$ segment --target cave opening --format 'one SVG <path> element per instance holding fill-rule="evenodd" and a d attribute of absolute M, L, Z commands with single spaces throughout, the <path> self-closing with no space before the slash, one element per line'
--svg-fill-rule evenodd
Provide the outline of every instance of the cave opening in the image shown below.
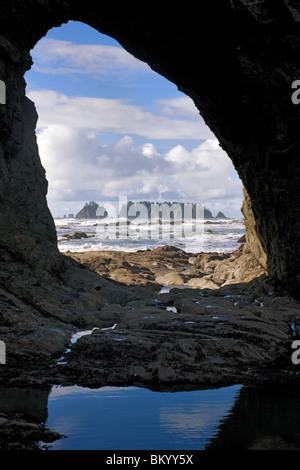
<path fill-rule="evenodd" d="M 233 244 L 243 235 L 242 200 L 242 185 L 229 157 L 219 146 L 217 139 L 205 124 L 191 99 L 183 93 L 171 82 L 155 72 L 146 64 L 125 51 L 116 40 L 81 22 L 71 21 L 59 27 L 51 28 L 32 50 L 33 66 L 26 74 L 27 96 L 35 103 L 39 117 L 36 130 L 39 153 L 49 186 L 47 196 L 48 204 L 62 240 L 59 245 L 64 252 L 71 246 L 64 244 L 65 231 L 59 228 L 63 224 L 60 219 L 74 219 L 82 207 L 98 204 L 110 203 L 126 196 L 127 201 L 142 201 L 173 204 L 200 203 L 208 209 L 207 214 L 215 219 L 226 214 L 224 218 L 215 222 L 223 225 L 218 229 L 217 225 L 205 227 L 206 243 L 210 251 L 233 251 L 238 245 Z M 227 218 L 233 222 L 224 232 L 224 224 Z M 205 248 L 198 240 L 197 252 Z M 215 234 L 214 239 L 208 240 L 209 234 Z"/>
<path fill-rule="evenodd" d="M 3 218 L 9 220 L 9 224 L 2 224 L 1 237 L 3 247 L 16 251 L 24 260 L 35 259 L 47 265 L 45 256 L 50 251 L 56 260 L 56 235 L 46 202 L 47 186 L 34 143 L 30 136 L 35 134 L 36 116 L 32 103 L 24 99 L 24 72 L 31 67 L 30 52 L 35 45 L 53 26 L 57 27 L 70 20 L 80 21 L 116 39 L 126 51 L 148 64 L 151 68 L 177 86 L 180 91 L 192 99 L 197 109 L 232 161 L 245 188 L 248 250 L 260 261 L 260 251 L 267 263 L 268 272 L 277 285 L 295 296 L 299 295 L 298 223 L 293 222 L 299 219 L 298 188 L 299 172 L 297 171 L 299 118 L 296 105 L 291 100 L 291 86 L 298 78 L 298 37 L 299 33 L 298 12 L 291 7 L 266 10 L 265 5 L 253 6 L 237 1 L 224 2 L 216 15 L 214 3 L 201 6 L 201 15 L 191 15 L 190 8 L 160 11 L 155 4 L 150 10 L 139 4 L 131 4 L 115 1 L 99 6 L 88 0 L 84 11 L 78 1 L 32 2 L 26 6 L 16 0 L 20 10 L 18 15 L 12 17 L 9 3 L 2 8 L 3 61 L 4 67 L 1 71 L 1 80 L 6 83 L 7 101 L 1 120 L 2 128 L 1 145 L 6 162 L 12 156 L 9 165 L 4 164 L 3 183 L 10 203 L 3 206 Z M 211 28 L 204 28 L 202 24 L 209 24 Z"/>

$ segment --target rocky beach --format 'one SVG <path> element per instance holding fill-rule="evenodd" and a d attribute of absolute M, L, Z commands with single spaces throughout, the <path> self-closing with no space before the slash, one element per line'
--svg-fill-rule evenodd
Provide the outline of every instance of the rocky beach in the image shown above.
<path fill-rule="evenodd" d="M 244 243 L 234 253 L 189 253 L 171 246 L 133 253 L 108 251 L 104 252 L 65 253 L 64 264 L 59 277 L 48 274 L 45 279 L 37 270 L 26 270 L 17 263 L 5 265 L 2 257 L 2 281 L 8 286 L 1 293 L 2 320 L 0 330 L 1 338 L 5 339 L 7 363 L 2 370 L 2 383 L 13 385 L 29 384 L 44 385 L 49 383 L 66 384 L 74 383 L 90 386 L 105 384 L 135 384 L 159 387 L 193 387 L 271 379 L 266 371 L 271 370 L 280 381 L 279 371 L 284 365 L 291 369 L 291 343 L 298 335 L 299 302 L 277 291 L 263 268 L 245 249 Z M 71 339 L 77 331 L 88 332 L 71 344 Z"/>

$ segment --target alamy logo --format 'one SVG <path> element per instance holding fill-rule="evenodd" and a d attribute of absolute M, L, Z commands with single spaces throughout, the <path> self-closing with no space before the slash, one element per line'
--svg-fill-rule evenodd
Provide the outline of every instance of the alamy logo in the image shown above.
<path fill-rule="evenodd" d="M 97 223 L 97 236 L 101 239 L 134 239 L 141 237 L 156 240 L 172 239 L 181 240 L 199 240 L 203 236 L 204 230 L 204 205 L 200 204 L 182 203 L 150 203 L 145 201 L 136 203 L 127 200 L 127 196 L 120 196 L 118 205 L 111 202 L 101 204 L 97 209 L 96 215 L 99 220 Z"/>
<path fill-rule="evenodd" d="M 6 87 L 5 83 L 1 80 L 0 81 L 0 104 L 6 104 Z"/>
<path fill-rule="evenodd" d="M 295 350 L 291 357 L 292 363 L 295 365 L 299 365 L 300 361 L 300 340 L 294 340 L 291 346 L 293 350 L 294 348 Z"/>
<path fill-rule="evenodd" d="M 6 364 L 6 346 L 4 342 L 5 341 L 0 341 L 0 364 Z"/>
<path fill-rule="evenodd" d="M 292 89 L 293 89 L 297 90 L 293 92 L 291 98 L 293 104 L 298 105 L 300 102 L 300 80 L 295 80 L 292 84 Z"/>

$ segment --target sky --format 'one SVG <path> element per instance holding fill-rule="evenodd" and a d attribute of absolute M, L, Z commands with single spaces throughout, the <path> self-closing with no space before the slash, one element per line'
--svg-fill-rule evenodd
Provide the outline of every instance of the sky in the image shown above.
<path fill-rule="evenodd" d="M 117 41 L 82 23 L 72 21 L 57 28 L 51 29 L 45 37 L 41 39 L 32 51 L 33 65 L 25 77 L 27 83 L 26 94 L 35 104 L 39 116 L 36 132 L 40 155 L 49 185 L 47 199 L 53 218 L 78 212 L 86 202 L 94 201 L 99 204 L 109 201 L 118 201 L 119 197 L 125 197 L 129 200 L 170 201 L 191 202 L 204 205 L 215 215 L 219 209 L 229 217 L 241 217 L 242 185 L 229 157 L 220 147 L 216 138 L 205 124 L 191 99 L 179 91 L 175 85 L 155 72 L 146 64 L 140 61 L 124 50 Z"/>

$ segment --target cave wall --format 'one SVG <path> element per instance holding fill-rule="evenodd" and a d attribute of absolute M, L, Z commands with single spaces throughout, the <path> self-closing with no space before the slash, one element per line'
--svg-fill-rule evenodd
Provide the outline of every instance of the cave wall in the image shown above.
<path fill-rule="evenodd" d="M 300 79 L 299 61 L 300 53 L 300 7 L 292 0 L 230 0 L 202 2 L 196 6 L 191 0 L 176 4 L 167 0 L 163 5 L 155 0 L 150 3 L 130 0 L 104 0 L 99 2 L 74 0 L 0 0 L 0 80 L 5 81 L 7 89 L 6 104 L 0 107 L 0 246 L 27 262 L 44 264 L 48 269 L 59 269 L 62 261 L 57 249 L 55 228 L 46 202 L 47 182 L 40 161 L 34 132 L 37 116 L 34 105 L 25 96 L 24 74 L 31 66 L 30 51 L 50 28 L 71 20 L 81 21 L 118 40 L 126 50 L 147 63 L 156 71 L 176 84 L 180 90 L 192 98 L 202 116 L 232 160 L 245 188 L 244 213 L 246 217 L 247 237 L 247 248 L 266 262 L 269 274 L 282 286 L 298 297 L 300 278 L 300 221 L 299 108 L 291 102 L 293 80 Z"/>

